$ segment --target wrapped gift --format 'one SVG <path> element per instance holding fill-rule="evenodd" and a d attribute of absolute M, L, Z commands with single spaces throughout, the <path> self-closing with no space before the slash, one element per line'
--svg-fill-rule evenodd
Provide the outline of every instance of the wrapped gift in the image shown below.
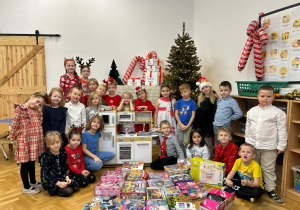
<path fill-rule="evenodd" d="M 146 67 L 147 71 L 148 72 L 152 72 L 150 71 L 155 72 L 161 72 L 161 66 L 148 66 Z"/>
<path fill-rule="evenodd" d="M 127 84 L 131 86 L 140 86 L 141 84 L 141 79 L 139 78 L 130 78 L 129 80 L 128 78 Z"/>
<path fill-rule="evenodd" d="M 196 157 L 193 157 L 191 161 L 191 177 L 196 180 L 199 180 L 204 183 L 211 186 L 218 188 L 222 188 L 223 184 L 223 180 L 225 168 L 225 164 L 220 162 L 217 162 L 200 158 Z"/>
<path fill-rule="evenodd" d="M 161 85 L 161 84 L 165 79 L 165 73 L 163 72 L 157 72 L 149 71 L 151 72 L 146 72 L 145 77 L 145 85 L 150 85 L 154 86 L 157 85 Z"/>
<path fill-rule="evenodd" d="M 158 66 L 163 62 L 159 59 L 146 59 L 145 62 L 146 66 L 154 66 L 154 65 Z"/>

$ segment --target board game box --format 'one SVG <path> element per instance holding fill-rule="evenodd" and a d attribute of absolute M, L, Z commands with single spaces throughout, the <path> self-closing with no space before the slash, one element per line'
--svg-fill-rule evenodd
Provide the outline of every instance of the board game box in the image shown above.
<path fill-rule="evenodd" d="M 169 176 L 180 174 L 187 174 L 188 172 L 188 170 L 186 166 L 185 165 L 179 166 L 176 164 L 172 165 L 164 166 L 165 173 Z"/>
<path fill-rule="evenodd" d="M 121 192 L 121 198 L 122 200 L 129 199 L 145 199 L 146 193 L 146 181 L 124 181 L 124 183 Z"/>
<path fill-rule="evenodd" d="M 147 195 L 147 199 L 156 200 L 164 200 L 165 198 L 165 196 L 162 188 L 158 187 L 149 187 L 146 189 Z"/>
<path fill-rule="evenodd" d="M 144 164 L 144 162 L 129 161 L 125 161 L 127 162 L 124 162 L 122 167 L 122 171 L 130 172 L 132 170 L 143 170 Z"/>

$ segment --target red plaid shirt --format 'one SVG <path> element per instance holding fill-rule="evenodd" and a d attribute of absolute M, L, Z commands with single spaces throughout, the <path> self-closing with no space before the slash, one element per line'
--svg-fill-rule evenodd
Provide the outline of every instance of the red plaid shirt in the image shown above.
<path fill-rule="evenodd" d="M 213 161 L 221 162 L 226 164 L 226 174 L 229 174 L 235 162 L 238 157 L 238 148 L 234 143 L 230 142 L 229 141 L 227 145 L 225 148 L 220 144 L 216 146 L 216 151 L 215 156 L 213 159 Z"/>

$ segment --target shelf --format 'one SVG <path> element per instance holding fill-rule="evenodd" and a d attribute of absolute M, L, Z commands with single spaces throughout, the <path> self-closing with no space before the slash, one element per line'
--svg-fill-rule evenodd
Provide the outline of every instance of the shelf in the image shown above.
<path fill-rule="evenodd" d="M 300 121 L 298 120 L 294 120 L 291 122 L 298 124 L 300 124 Z"/>
<path fill-rule="evenodd" d="M 294 149 L 290 149 L 290 151 L 295 153 L 300 154 L 300 148 L 296 148 Z"/>
<path fill-rule="evenodd" d="M 300 193 L 295 192 L 294 188 L 290 188 L 292 189 L 287 189 L 286 192 L 286 196 L 296 201 L 296 202 L 300 202 Z"/>
<path fill-rule="evenodd" d="M 244 138 L 245 138 L 245 134 L 238 132 L 232 132 L 232 135 L 238 136 Z"/>
<path fill-rule="evenodd" d="M 257 97 L 244 96 L 234 95 L 233 96 L 234 98 L 249 99 L 257 99 Z M 278 102 L 286 102 L 286 103 L 291 100 L 285 99 L 276 99 L 273 101 Z M 293 102 L 300 103 L 300 100 L 296 102 L 296 100 Z"/>
<path fill-rule="evenodd" d="M 293 103 L 300 103 L 300 100 L 293 100 Z"/>

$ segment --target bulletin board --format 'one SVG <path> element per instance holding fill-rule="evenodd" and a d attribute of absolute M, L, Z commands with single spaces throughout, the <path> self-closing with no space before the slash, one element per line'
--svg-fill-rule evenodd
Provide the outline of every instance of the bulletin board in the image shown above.
<path fill-rule="evenodd" d="M 264 81 L 300 81 L 300 2 L 265 14 L 260 16 L 259 20 L 261 27 L 264 27 L 267 33 L 269 39 L 267 45 L 264 46 L 262 50 L 264 74 Z"/>

